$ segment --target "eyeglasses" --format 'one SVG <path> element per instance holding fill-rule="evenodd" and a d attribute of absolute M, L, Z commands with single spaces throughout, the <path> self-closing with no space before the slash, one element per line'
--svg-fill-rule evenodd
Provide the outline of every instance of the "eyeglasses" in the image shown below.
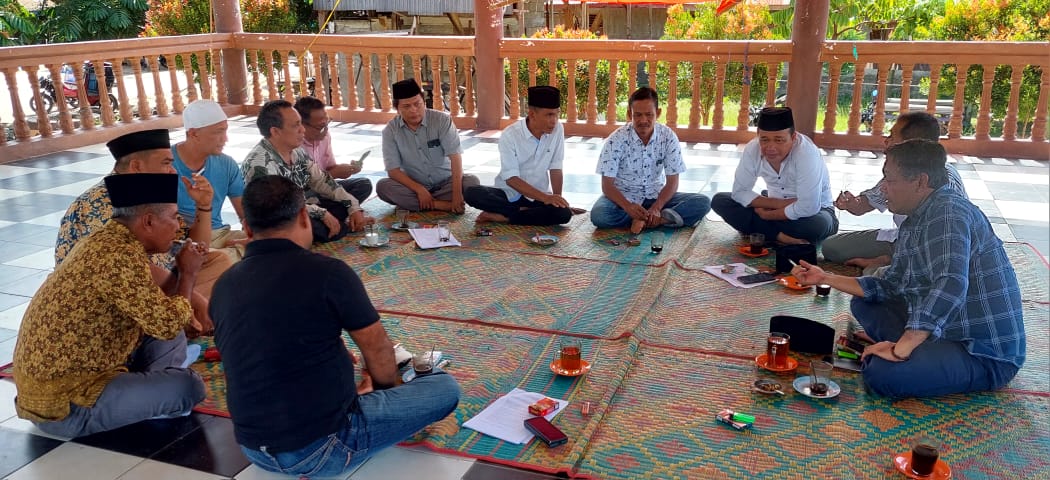
<path fill-rule="evenodd" d="M 320 126 L 316 126 L 308 123 L 304 123 L 305 126 L 312 128 L 322 133 L 328 130 L 329 126 L 328 123 L 326 123 Z"/>

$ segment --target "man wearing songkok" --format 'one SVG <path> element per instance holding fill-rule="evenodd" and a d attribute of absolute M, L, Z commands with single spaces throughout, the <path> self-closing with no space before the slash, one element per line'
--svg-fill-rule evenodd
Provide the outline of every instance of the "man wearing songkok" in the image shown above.
<path fill-rule="evenodd" d="M 204 396 L 204 384 L 188 365 L 186 337 L 182 330 L 192 319 L 189 299 L 208 246 L 190 242 L 175 256 L 179 275 L 169 277 L 166 285 L 158 286 L 149 272 L 149 255 L 168 251 L 180 227 L 177 203 L 179 177 L 174 174 L 120 174 L 104 178 L 114 217 L 77 245 L 47 279 L 31 301 L 22 320 L 14 352 L 13 374 L 18 394 L 15 400 L 17 416 L 31 421 L 46 433 L 66 437 L 76 437 L 113 429 L 148 419 L 186 415 Z"/>
<path fill-rule="evenodd" d="M 195 173 L 207 179 L 213 190 L 212 203 L 200 212 L 209 213 L 212 228 L 210 246 L 228 255 L 233 262 L 239 260 L 243 253 L 243 246 L 248 240 L 242 231 L 233 231 L 230 225 L 223 221 L 221 213 L 224 202 L 228 198 L 238 217 L 242 219 L 241 197 L 244 189 L 244 180 L 239 167 L 231 156 L 221 153 L 227 141 L 228 122 L 224 111 L 215 101 L 203 99 L 190 103 L 183 111 L 182 116 L 187 140 L 172 146 L 173 165 L 179 176 L 190 177 Z M 196 219 L 198 208 L 183 186 L 179 191 L 179 213 L 186 219 Z"/>
<path fill-rule="evenodd" d="M 300 116 L 291 103 L 284 100 L 276 100 L 265 103 L 257 115 L 257 125 L 264 138 L 251 150 L 242 165 L 242 171 L 246 184 L 250 184 L 254 179 L 269 175 L 279 175 L 288 178 L 305 191 L 315 241 L 319 243 L 338 240 L 350 232 L 360 230 L 374 220 L 364 215 L 358 201 L 344 189 L 300 148 L 304 140 L 305 130 Z"/>
<path fill-rule="evenodd" d="M 311 252 L 311 225 L 302 190 L 286 178 L 265 175 L 249 183 L 244 196 L 247 226 L 254 240 L 247 246 L 246 256 L 219 280 L 211 312 L 217 322 L 216 342 L 222 356 L 227 388 L 226 397 L 238 445 L 251 462 L 268 471 L 313 478 L 343 476 L 376 453 L 401 441 L 430 424 L 448 416 L 458 405 L 460 389 L 453 377 L 436 368 L 401 385 L 393 346 L 359 277 L 341 260 Z M 344 343 L 342 332 L 346 332 L 361 351 L 364 361 L 360 382 L 355 382 L 354 359 Z"/>
<path fill-rule="evenodd" d="M 693 227 L 710 211 L 710 200 L 700 193 L 678 193 L 679 175 L 686 170 L 677 136 L 671 128 L 657 122 L 661 111 L 657 92 L 650 87 L 641 87 L 630 95 L 627 114 L 630 122 L 614 131 L 607 139 L 600 155 L 597 173 L 602 175 L 602 196 L 595 203 L 591 212 L 592 223 L 598 228 L 630 227 L 631 233 L 638 233 L 644 228 L 667 227 L 672 228 Z"/>
<path fill-rule="evenodd" d="M 746 145 L 736 170 L 732 192 L 717 193 L 712 201 L 712 209 L 734 228 L 743 234 L 763 233 L 768 241 L 789 244 L 819 243 L 839 229 L 831 197 L 829 173 L 820 152 L 808 137 L 795 131 L 791 109 L 784 107 L 765 107 L 759 114 L 756 138 Z M 753 191 L 758 178 L 763 178 L 767 190 L 762 195 Z"/>
<path fill-rule="evenodd" d="M 504 129 L 499 140 L 501 168 L 495 180 L 495 187 L 477 186 L 468 188 L 465 197 L 467 204 L 483 211 L 477 218 L 477 222 L 503 222 L 522 225 L 555 225 L 569 222 L 573 214 L 568 201 L 561 196 L 563 180 L 562 169 L 564 154 L 564 131 L 559 119 L 560 105 L 560 93 L 557 88 L 550 86 L 533 86 L 528 89 L 528 111 L 527 116 Z"/>
<path fill-rule="evenodd" d="M 894 228 L 837 233 L 826 239 L 821 246 L 822 253 L 826 261 L 862 267 L 864 275 L 878 275 L 889 264 L 899 226 L 907 216 L 894 213 L 893 218 Z M 921 138 L 936 142 L 940 136 L 940 124 L 936 117 L 926 112 L 906 112 L 897 119 L 885 140 L 885 146 L 889 147 L 906 140 Z M 888 208 L 881 190 L 883 182 L 881 179 L 875 186 L 855 196 L 850 191 L 842 191 L 834 204 L 838 208 L 859 216 L 877 209 L 882 212 Z M 958 170 L 949 163 L 945 164 L 949 187 L 966 197 L 965 188 Z"/>
<path fill-rule="evenodd" d="M 185 242 L 193 241 L 207 246 L 211 241 L 211 221 L 207 209 L 211 208 L 213 195 L 211 184 L 204 175 L 195 174 L 179 177 L 183 188 L 197 209 L 191 226 L 187 226 L 187 219 L 179 216 L 180 227 L 171 250 L 151 255 L 151 271 L 157 284 L 164 285 L 172 281 L 169 277 L 180 275 L 172 270 L 175 265 L 175 254 Z M 125 134 L 106 143 L 116 161 L 113 174 L 148 173 L 175 173 L 169 132 L 163 128 Z M 75 245 L 108 222 L 113 215 L 113 209 L 108 191 L 104 182 L 100 182 L 79 196 L 70 206 L 61 221 L 55 248 L 56 267 L 62 263 Z M 214 282 L 231 264 L 229 257 L 221 252 L 209 251 L 200 272 L 195 277 L 193 302 L 194 317 L 189 333 L 193 335 L 210 332 L 212 328 L 207 312 L 207 301 Z"/>
<path fill-rule="evenodd" d="M 944 148 L 936 142 L 915 138 L 887 149 L 881 189 L 891 212 L 908 216 L 899 229 L 889 268 L 882 277 L 853 277 L 831 274 L 802 260 L 792 273 L 804 284 L 828 284 L 855 297 L 851 302 L 851 312 L 875 343 L 865 348 L 862 357 L 864 382 L 873 393 L 893 397 L 927 397 L 1002 388 L 1013 378 L 1026 359 L 1026 340 L 1019 287 L 1011 262 L 983 212 L 958 191 L 947 186 Z"/>
<path fill-rule="evenodd" d="M 305 130 L 304 142 L 300 148 L 304 151 L 344 189 L 362 203 L 369 197 L 373 189 L 371 182 L 367 177 L 350 178 L 361 171 L 361 165 L 353 162 L 346 164 L 336 162 L 329 127 L 330 123 L 325 104 L 313 97 L 306 96 L 300 98 L 295 102 L 294 107 L 302 119 Z"/>
<path fill-rule="evenodd" d="M 382 146 L 385 166 L 389 178 L 378 180 L 376 187 L 377 196 L 386 202 L 411 211 L 438 210 L 462 214 L 465 207 L 465 189 L 481 184 L 476 176 L 463 173 L 462 154 L 458 134 L 450 116 L 446 113 L 426 108 L 421 89 L 414 79 L 407 79 L 392 84 L 393 104 L 399 114 L 389 121 L 382 133 Z"/>

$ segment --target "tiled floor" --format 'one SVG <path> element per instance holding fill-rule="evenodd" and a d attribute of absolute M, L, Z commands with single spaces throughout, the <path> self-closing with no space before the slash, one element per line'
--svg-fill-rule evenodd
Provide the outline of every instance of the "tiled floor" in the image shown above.
<path fill-rule="evenodd" d="M 280 478 L 251 467 L 234 444 L 231 422 L 227 419 L 196 414 L 182 419 L 149 421 L 116 431 L 69 441 L 51 438 L 13 415 L 14 384 L 0 379 L 0 478 L 22 479 L 91 478 L 103 479 L 203 479 L 222 478 L 253 479 Z M 0 366 L 10 362 L 21 318 L 32 295 L 53 268 L 53 249 L 60 218 L 73 199 L 110 171 L 114 162 L 102 144 L 0 165 Z M 1050 166 L 1046 162 L 953 156 L 971 198 L 986 213 L 1002 240 L 1030 242 L 1045 256 L 1050 252 Z M 350 478 L 528 479 L 549 477 L 418 449 L 395 448 L 365 462 Z M 712 193 L 730 190 L 740 145 L 688 144 L 683 148 L 689 170 L 681 176 L 680 190 Z M 565 169 L 565 196 L 575 205 L 588 208 L 600 194 L 600 179 L 593 173 L 603 139 L 574 137 L 567 139 Z M 858 192 L 874 184 L 881 175 L 882 156 L 869 152 L 833 150 L 825 152 L 834 188 Z M 345 124 L 334 127 L 335 149 L 351 159 L 372 148 L 364 170 L 374 181 L 384 176 L 379 145 L 382 125 Z M 498 171 L 497 132 L 463 131 L 465 171 L 478 175 L 488 185 Z M 226 152 L 240 161 L 259 139 L 253 118 L 233 118 Z M 876 213 L 858 217 L 843 213 L 840 218 L 843 229 L 875 228 L 892 224 L 889 214 Z M 230 222 L 237 222 L 228 201 L 223 213 Z M 181 139 L 181 133 L 173 133 L 173 140 Z"/>

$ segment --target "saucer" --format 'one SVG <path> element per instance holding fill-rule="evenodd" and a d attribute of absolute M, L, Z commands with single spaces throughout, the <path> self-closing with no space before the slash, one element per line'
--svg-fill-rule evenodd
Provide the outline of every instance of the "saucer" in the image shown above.
<path fill-rule="evenodd" d="M 778 368 L 768 365 L 768 358 L 767 353 L 761 353 L 755 360 L 757 365 L 762 368 L 775 372 L 787 372 L 794 371 L 798 366 L 798 361 L 788 356 L 788 366 L 785 368 Z"/>
<path fill-rule="evenodd" d="M 841 393 L 841 387 L 836 383 L 834 381 L 828 380 L 828 392 L 824 395 L 819 395 L 813 394 L 810 390 L 810 384 L 812 381 L 812 377 L 808 375 L 796 377 L 792 384 L 795 390 L 809 397 L 819 399 L 826 399 L 835 397 Z"/>
<path fill-rule="evenodd" d="M 755 258 L 764 256 L 769 254 L 769 248 L 763 248 L 761 252 L 757 254 L 750 252 L 750 246 L 745 245 L 738 248 L 739 253 L 748 257 Z"/>
<path fill-rule="evenodd" d="M 557 236 L 553 235 L 535 235 L 530 238 L 530 241 L 534 244 L 542 246 L 550 246 L 556 244 L 559 240 Z"/>
<path fill-rule="evenodd" d="M 912 453 L 909 451 L 894 456 L 894 465 L 896 469 L 907 477 L 912 479 L 923 480 L 946 480 L 952 477 L 951 469 L 945 461 L 939 458 L 936 463 L 932 473 L 924 476 L 920 476 L 912 473 L 910 464 L 911 464 Z"/>
<path fill-rule="evenodd" d="M 582 375 L 588 372 L 591 368 L 591 364 L 584 360 L 581 360 L 581 368 L 578 370 L 566 370 L 562 368 L 560 358 L 553 360 L 550 364 L 550 369 L 556 374 L 564 376 L 574 377 Z"/>
<path fill-rule="evenodd" d="M 385 246 L 389 243 L 389 239 L 385 239 L 380 241 L 380 243 L 373 245 L 369 244 L 365 241 L 367 239 L 361 238 L 358 243 L 363 247 L 370 248 L 376 248 Z"/>
<path fill-rule="evenodd" d="M 403 225 L 396 222 L 392 222 L 389 228 L 393 230 L 400 231 L 407 231 L 410 229 L 418 228 L 419 224 L 415 222 L 407 222 Z"/>
<path fill-rule="evenodd" d="M 794 290 L 809 290 L 811 286 L 804 285 L 799 282 L 794 276 L 787 276 L 778 279 L 777 283 L 787 288 Z"/>

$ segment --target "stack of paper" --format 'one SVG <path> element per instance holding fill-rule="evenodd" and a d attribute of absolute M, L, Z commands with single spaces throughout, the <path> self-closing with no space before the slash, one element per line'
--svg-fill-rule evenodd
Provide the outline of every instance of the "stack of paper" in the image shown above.
<path fill-rule="evenodd" d="M 745 288 L 750 288 L 774 282 L 775 280 L 760 283 L 744 284 L 737 280 L 739 277 L 757 273 L 757 270 L 742 263 L 727 264 L 734 267 L 733 273 L 722 273 L 723 265 L 708 266 L 703 268 L 704 271 L 724 280 L 736 287 Z"/>
<path fill-rule="evenodd" d="M 439 238 L 439 233 L 437 228 L 421 228 L 417 229 L 409 229 L 409 232 L 420 249 L 427 249 L 451 246 L 463 246 L 454 236 L 450 231 L 448 241 L 441 241 Z"/>
<path fill-rule="evenodd" d="M 544 398 L 544 394 L 530 392 L 516 388 L 499 398 L 475 416 L 464 423 L 463 426 L 514 444 L 524 444 L 531 440 L 534 435 L 524 427 L 524 421 L 534 416 L 528 413 L 528 406 Z M 552 419 L 569 405 L 569 401 L 554 399 L 558 403 L 559 408 L 545 416 L 548 420 Z"/>

